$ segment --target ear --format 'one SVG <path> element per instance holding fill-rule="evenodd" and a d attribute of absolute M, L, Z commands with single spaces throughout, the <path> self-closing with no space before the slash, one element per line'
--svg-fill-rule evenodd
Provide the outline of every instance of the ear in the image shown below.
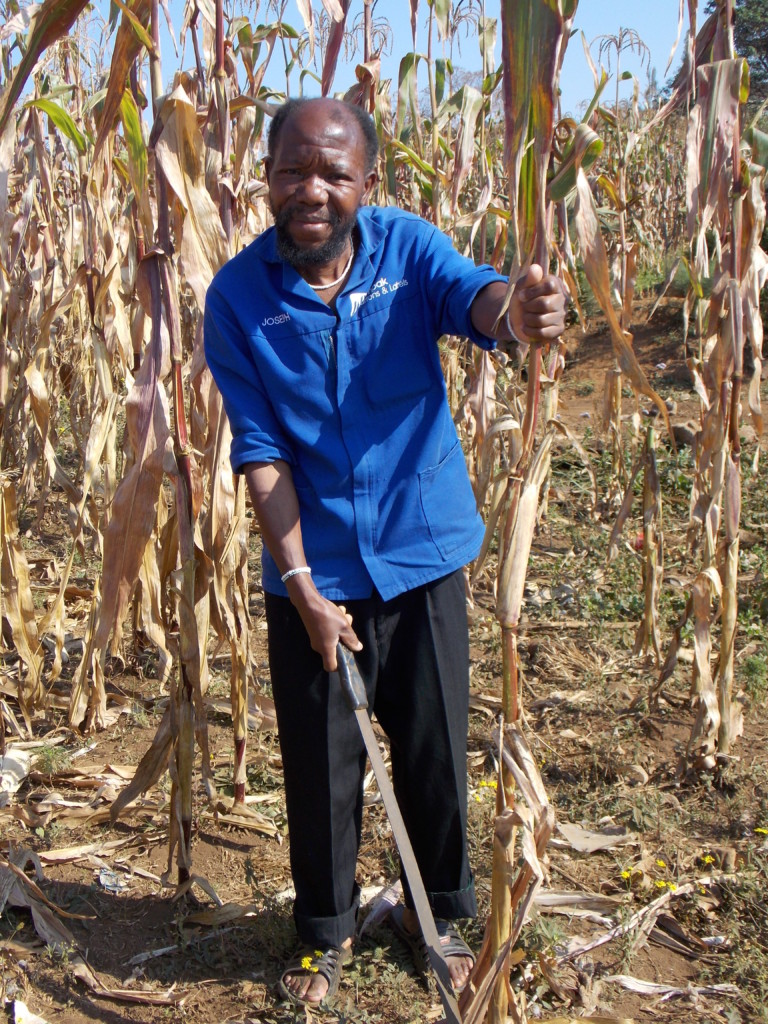
<path fill-rule="evenodd" d="M 367 203 L 374 188 L 378 180 L 378 176 L 377 171 L 373 170 L 367 174 L 364 180 L 364 189 L 362 199 L 362 203 Z"/>
<path fill-rule="evenodd" d="M 269 187 L 272 167 L 272 158 L 268 156 L 265 156 L 262 163 L 267 184 Z"/>

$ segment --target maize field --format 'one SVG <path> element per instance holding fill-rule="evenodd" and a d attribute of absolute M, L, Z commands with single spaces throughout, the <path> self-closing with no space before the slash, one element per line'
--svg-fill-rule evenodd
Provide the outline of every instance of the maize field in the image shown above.
<path fill-rule="evenodd" d="M 410 210 L 439 226 L 459 251 L 516 279 L 535 261 L 561 277 L 573 302 L 565 335 L 556 343 L 491 354 L 447 335 L 439 343 L 448 394 L 486 532 L 481 554 L 466 570 L 472 662 L 469 749 L 469 838 L 481 913 L 462 929 L 478 960 L 459 1002 L 463 1024 L 768 1020 L 768 496 L 762 419 L 768 121 L 739 43 L 736 0 L 679 3 L 683 60 L 661 92 L 634 78 L 631 101 L 618 92 L 628 54 L 649 62 L 640 24 L 583 44 L 595 85 L 579 119 L 562 114 L 558 85 L 566 47 L 580 46 L 578 0 L 502 0 L 493 17 L 481 0 L 104 0 L 0 0 L 0 620 L 0 987 L 8 1020 L 72 1024 L 171 1021 L 283 1024 L 296 1020 L 418 1024 L 440 1020 L 440 1005 L 383 919 L 398 873 L 397 852 L 374 779 L 368 779 L 358 875 L 364 901 L 355 949 L 333 1009 L 291 1010 L 274 989 L 295 941 L 280 753 L 270 689 L 258 534 L 243 480 L 229 465 L 230 428 L 202 350 L 205 291 L 217 270 L 272 223 L 263 166 L 269 118 L 289 94 L 341 96 L 371 114 L 381 143 L 373 203 Z M 175 59 L 160 48 L 161 25 L 182 45 Z M 396 57 L 397 80 L 383 77 L 382 56 Z M 474 74 L 460 68 L 470 49 Z"/>

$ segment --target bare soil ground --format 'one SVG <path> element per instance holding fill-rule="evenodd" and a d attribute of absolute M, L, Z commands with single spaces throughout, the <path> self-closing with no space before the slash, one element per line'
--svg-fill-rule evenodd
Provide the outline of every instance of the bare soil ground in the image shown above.
<path fill-rule="evenodd" d="M 768 930 L 765 893 L 768 864 L 768 651 L 764 629 L 768 608 L 768 486 L 745 472 L 737 669 L 746 726 L 733 757 L 717 775 L 680 780 L 676 772 L 690 732 L 690 633 L 679 666 L 654 706 L 647 699 L 658 668 L 632 654 L 642 603 L 639 557 L 632 540 L 641 527 L 637 506 L 618 557 L 609 565 L 606 554 L 614 512 L 591 515 L 588 478 L 576 454 L 565 443 L 555 451 L 547 517 L 532 550 L 521 638 L 527 733 L 560 823 L 617 834 L 617 845 L 589 853 L 573 848 L 573 833 L 556 832 L 549 849 L 548 891 L 573 893 L 583 901 L 555 913 L 540 905 L 521 937 L 522 958 L 512 978 L 533 1020 L 601 1015 L 600 1020 L 768 1022 Z M 249 739 L 249 791 L 273 836 L 198 814 L 194 843 L 194 873 L 243 914 L 211 925 L 194 917 L 216 905 L 200 884 L 180 899 L 161 878 L 167 867 L 168 782 L 165 776 L 143 807 L 115 825 L 62 815 L 4 818 L 3 851 L 22 845 L 41 854 L 44 877 L 39 886 L 49 901 L 66 913 L 74 945 L 62 955 L 39 943 L 29 911 L 8 907 L 0 919 L 0 960 L 5 1001 L 22 1000 L 48 1024 L 172 1021 L 281 1024 L 299 1019 L 418 1024 L 440 1018 L 438 1000 L 416 977 L 405 948 L 380 924 L 362 937 L 332 1012 L 298 1013 L 279 1001 L 274 985 L 293 944 L 287 838 L 276 736 L 264 726 Z M 108 683 L 130 708 L 107 732 L 85 739 L 66 734 L 57 710 L 35 725 L 48 742 L 16 805 L 29 808 L 52 795 L 82 803 L 87 795 L 72 781 L 91 768 L 135 766 L 152 740 L 165 700 L 154 677 L 151 654 L 127 651 Z M 487 583 L 471 611 L 473 709 L 470 734 L 470 832 L 481 916 L 464 930 L 469 943 L 478 948 L 489 907 L 495 771 L 494 724 L 501 678 L 500 636 Z M 610 461 L 599 428 L 604 373 L 612 363 L 609 336 L 599 329 L 585 338 L 572 331 L 560 413 L 588 450 L 602 481 Z M 683 607 L 697 564 L 686 545 L 691 453 L 673 455 L 662 439 L 659 456 L 664 498 L 665 580 L 662 608 L 665 645 Z M 636 332 L 635 351 L 661 395 L 676 402 L 675 423 L 696 415 L 698 405 L 683 361 L 680 311 L 672 304 Z M 374 801 L 366 810 L 358 880 L 367 893 L 398 874 L 392 838 L 382 807 Z M 184 996 L 180 1005 L 152 1006 L 100 997 L 76 978 L 78 953 L 106 987 Z M 227 716 L 211 708 L 209 730 L 217 785 L 226 793 L 232 766 L 231 732 Z M 251 610 L 258 683 L 269 692 L 261 596 L 254 581 Z M 51 537 L 30 535 L 29 546 L 42 575 L 57 524 L 52 510 L 43 522 Z M 663 895 L 667 903 L 649 935 L 632 922 L 632 916 Z M 617 925 L 627 929 L 593 950 L 563 960 L 575 938 L 596 939 Z M 221 656 L 213 662 L 211 697 L 228 700 L 228 662 Z M 75 860 L 51 861 L 58 849 L 90 843 Z M 633 979 L 671 987 L 673 993 L 632 991 Z M 754 436 L 745 430 L 745 468 L 754 450 Z M 702 987 L 735 984 L 735 993 Z"/>

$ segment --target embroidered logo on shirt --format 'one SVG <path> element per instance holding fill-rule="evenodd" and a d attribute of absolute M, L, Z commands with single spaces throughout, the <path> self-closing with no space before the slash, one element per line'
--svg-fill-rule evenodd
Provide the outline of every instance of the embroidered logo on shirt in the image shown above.
<path fill-rule="evenodd" d="M 381 277 L 376 282 L 370 292 L 356 292 L 350 293 L 351 309 L 351 316 L 353 316 L 358 312 L 362 305 L 372 300 L 394 292 L 403 287 L 409 286 L 407 279 L 402 279 L 390 284 L 387 278 Z"/>
<path fill-rule="evenodd" d="M 290 314 L 285 313 L 272 317 L 268 317 L 263 320 L 260 327 L 280 325 L 291 320 Z"/>

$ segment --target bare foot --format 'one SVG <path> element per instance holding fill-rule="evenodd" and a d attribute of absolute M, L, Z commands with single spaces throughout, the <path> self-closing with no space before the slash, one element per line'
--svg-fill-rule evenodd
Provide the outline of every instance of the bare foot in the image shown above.
<path fill-rule="evenodd" d="M 294 974 L 285 974 L 282 980 L 286 989 L 296 998 L 312 1005 L 317 1005 L 325 998 L 329 987 L 329 981 L 321 974 L 302 970 Z M 351 937 L 342 944 L 342 949 L 350 949 L 352 945 Z"/>
<path fill-rule="evenodd" d="M 465 956 L 450 955 L 446 957 L 446 961 L 454 989 L 459 992 L 466 984 L 473 966 L 473 960 Z M 404 906 L 402 916 L 402 925 L 409 933 L 417 933 L 420 929 L 418 918 L 415 910 Z M 449 935 L 441 937 L 441 944 L 445 945 L 451 940 Z"/>

